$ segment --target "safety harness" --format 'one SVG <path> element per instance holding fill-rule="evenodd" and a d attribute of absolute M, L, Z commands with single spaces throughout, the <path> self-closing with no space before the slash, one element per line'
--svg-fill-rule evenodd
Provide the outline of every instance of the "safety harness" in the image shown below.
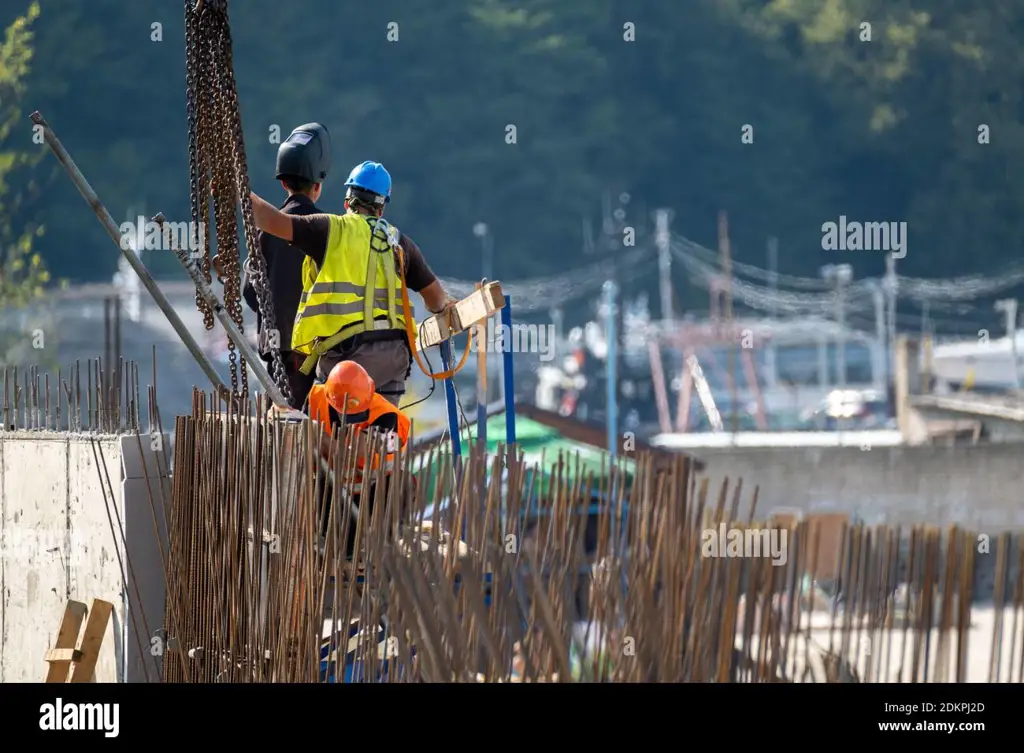
<path fill-rule="evenodd" d="M 364 323 L 349 325 L 330 337 L 315 339 L 310 352 L 301 365 L 300 372 L 308 376 L 314 370 L 319 358 L 344 341 L 366 331 L 366 322 L 373 321 L 374 329 L 394 329 L 394 322 L 390 319 L 373 320 L 373 309 L 375 300 L 376 268 L 374 256 L 371 252 L 363 300 L 364 310 Z M 390 249 L 397 254 L 397 272 L 401 280 L 401 295 L 405 330 L 410 350 L 421 372 L 433 380 L 447 379 L 460 372 L 467 362 L 472 342 L 472 327 L 468 331 L 468 338 L 466 348 L 459 363 L 446 371 L 432 373 L 424 362 L 416 345 L 418 336 L 415 324 L 406 281 L 403 251 L 395 234 L 386 233 Z M 395 303 L 394 297 L 393 270 L 386 266 L 387 281 L 387 310 L 393 312 Z M 390 228 L 384 219 L 377 218 L 377 225 Z M 448 326 L 451 327 L 451 310 L 445 312 Z M 379 238 L 376 225 L 370 239 Z"/>

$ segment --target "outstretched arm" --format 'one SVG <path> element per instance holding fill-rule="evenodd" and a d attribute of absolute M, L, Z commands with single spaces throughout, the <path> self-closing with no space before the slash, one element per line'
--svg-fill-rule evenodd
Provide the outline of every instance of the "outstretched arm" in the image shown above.
<path fill-rule="evenodd" d="M 253 213 L 253 219 L 258 229 L 282 239 L 290 243 L 293 239 L 293 225 L 291 217 L 267 202 L 254 193 L 250 194 Z"/>

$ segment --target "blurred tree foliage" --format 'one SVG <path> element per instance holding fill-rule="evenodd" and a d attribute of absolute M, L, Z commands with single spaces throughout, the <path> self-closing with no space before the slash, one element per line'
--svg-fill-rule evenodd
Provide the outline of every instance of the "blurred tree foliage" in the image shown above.
<path fill-rule="evenodd" d="M 43 233 L 43 226 L 25 216 L 33 199 L 38 193 L 36 184 L 31 178 L 32 169 L 38 164 L 40 155 L 38 148 L 30 150 L 13 133 L 23 130 L 20 105 L 33 56 L 33 26 L 40 13 L 39 4 L 33 3 L 6 28 L 0 48 L 0 302 L 4 315 L 0 333 L 0 358 L 4 364 L 24 362 L 31 351 L 43 348 L 46 338 L 38 334 L 45 331 L 45 312 L 32 305 L 40 303 L 51 277 L 43 258 L 34 246 Z"/>
<path fill-rule="evenodd" d="M 780 237 L 780 271 L 811 276 L 831 258 L 820 248 L 821 224 L 839 217 L 910 222 L 909 252 L 900 269 L 910 275 L 996 274 L 1017 259 L 1024 222 L 1022 107 L 1024 6 L 939 0 L 690 0 L 684 3 L 613 0 L 453 0 L 441 4 L 396 0 L 360 6 L 355 15 L 335 0 L 282 4 L 277 0 L 231 2 L 235 60 L 252 188 L 273 201 L 283 194 L 273 177 L 276 148 L 269 134 L 315 119 L 331 127 L 335 163 L 321 203 L 330 211 L 341 210 L 343 180 L 350 166 L 368 158 L 385 162 L 396 181 L 389 216 L 420 243 L 440 275 L 468 278 L 480 275 L 479 243 L 471 233 L 476 221 L 488 222 L 496 242 L 496 273 L 507 279 L 549 274 L 586 263 L 581 250 L 584 220 L 599 228 L 602 193 L 630 192 L 638 226 L 656 205 L 675 208 L 674 230 L 713 247 L 717 210 L 728 209 L 736 259 L 761 265 L 767 235 Z M 33 70 L 27 75 L 26 108 L 42 110 L 118 221 L 140 201 L 174 219 L 187 219 L 189 186 L 185 111 L 182 0 L 42 0 Z M 75 280 L 110 278 L 118 256 L 98 223 L 51 158 L 31 168 L 49 194 L 18 214 L 19 232 L 46 218 L 49 232 L 36 243 L 54 269 Z M 20 113 L 20 127 L 9 131 L 10 150 L 31 151 L 31 126 Z M 851 257 L 858 275 L 881 273 L 880 254 Z M 177 272 L 173 259 L 146 260 L 160 272 Z M 744 124 L 754 128 L 754 144 L 740 142 Z M 981 125 L 988 126 L 992 143 L 979 144 Z M 515 144 L 506 139 L 508 125 L 515 125 Z"/>

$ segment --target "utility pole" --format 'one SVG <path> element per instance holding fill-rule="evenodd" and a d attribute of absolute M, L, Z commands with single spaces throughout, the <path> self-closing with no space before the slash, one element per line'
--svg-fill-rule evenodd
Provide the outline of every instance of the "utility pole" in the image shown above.
<path fill-rule="evenodd" d="M 879 344 L 885 343 L 887 338 L 886 325 L 886 307 L 884 285 L 876 283 L 872 284 L 871 290 L 875 311 L 875 337 Z M 884 348 L 881 353 L 881 358 L 878 357 L 878 347 L 872 349 L 872 360 L 873 382 L 876 386 L 881 382 L 883 390 L 888 387 L 890 377 L 889 367 Z"/>
<path fill-rule="evenodd" d="M 671 324 L 674 318 L 672 306 L 671 259 L 669 224 L 672 218 L 672 211 L 668 209 L 660 209 L 655 212 L 656 229 L 655 240 L 659 254 L 660 295 L 661 315 L 664 324 Z"/>
<path fill-rule="evenodd" d="M 883 289 L 886 295 L 887 307 L 887 357 L 888 373 L 892 376 L 892 357 L 896 339 L 896 321 L 898 286 L 898 278 L 896 274 L 894 258 L 891 254 L 886 256 L 886 271 L 883 283 Z"/>
<path fill-rule="evenodd" d="M 778 260 L 778 239 L 773 237 L 768 239 L 767 249 L 769 277 L 769 283 L 772 299 L 770 312 L 773 326 L 779 315 L 776 307 L 778 288 L 778 274 L 777 270 Z M 770 337 L 765 355 L 766 372 L 772 381 L 771 387 L 776 387 L 774 383 L 776 372 L 776 348 L 774 344 L 774 338 Z"/>
<path fill-rule="evenodd" d="M 732 271 L 731 252 L 728 234 L 728 226 L 727 215 L 726 211 L 720 211 L 718 217 L 718 227 L 719 245 L 724 283 L 726 329 L 729 340 L 729 365 L 732 419 L 732 433 L 737 433 L 739 429 L 738 402 L 736 378 L 736 334 L 733 330 Z"/>
<path fill-rule="evenodd" d="M 1017 331 L 1018 309 L 1018 301 L 1015 299 L 1003 299 L 995 302 L 995 309 L 1004 313 L 1006 317 L 1006 332 L 1010 340 L 1011 353 L 1013 361 L 1014 387 L 1019 390 L 1021 386 L 1018 362 Z"/>
<path fill-rule="evenodd" d="M 838 331 L 836 346 L 837 350 L 837 384 L 840 389 L 846 389 L 846 357 L 845 292 L 845 287 L 852 279 L 852 268 L 848 263 L 839 265 L 827 265 L 821 269 L 822 276 L 826 281 L 834 284 L 835 315 Z"/>
<path fill-rule="evenodd" d="M 616 342 L 617 338 L 616 315 L 616 305 L 617 287 L 614 281 L 610 280 L 605 282 L 603 288 L 606 319 L 607 346 L 606 363 L 607 436 L 609 457 L 615 459 L 619 442 L 617 423 L 617 416 L 616 361 L 617 355 Z"/>

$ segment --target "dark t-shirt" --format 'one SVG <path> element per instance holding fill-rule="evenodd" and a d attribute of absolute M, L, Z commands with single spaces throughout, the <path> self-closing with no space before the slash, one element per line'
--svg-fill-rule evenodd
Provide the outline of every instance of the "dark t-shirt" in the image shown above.
<path fill-rule="evenodd" d="M 330 227 L 330 217 L 324 214 L 297 216 L 292 217 L 293 233 L 292 245 L 299 249 L 316 263 L 318 267 L 322 267 L 328 242 Z M 437 280 L 436 276 L 426 262 L 420 249 L 411 238 L 402 233 L 399 242 L 403 252 L 406 282 L 409 289 L 418 293 Z"/>

